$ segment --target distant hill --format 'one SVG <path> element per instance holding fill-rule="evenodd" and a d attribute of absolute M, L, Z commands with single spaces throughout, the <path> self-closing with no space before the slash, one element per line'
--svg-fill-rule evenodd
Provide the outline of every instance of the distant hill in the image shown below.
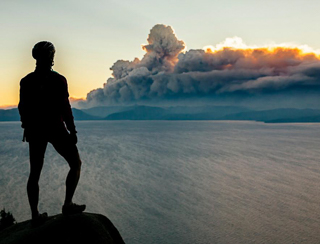
<path fill-rule="evenodd" d="M 225 116 L 229 114 L 243 112 L 251 111 L 250 109 L 242 107 L 232 106 L 179 106 L 175 107 L 168 107 L 166 111 L 167 111 L 166 115 L 162 118 L 172 120 L 220 120 Z"/>
<path fill-rule="evenodd" d="M 0 109 L 0 121 L 20 121 L 20 116 L 17 108 L 12 108 L 14 109 Z"/>
<path fill-rule="evenodd" d="M 149 106 L 135 105 L 136 106 L 131 106 L 123 107 L 120 111 L 118 107 L 118 112 L 112 113 L 104 118 L 107 120 L 215 120 L 231 113 L 250 111 L 249 109 L 240 107 L 226 106 L 182 106 L 160 107 L 153 107 Z"/>
<path fill-rule="evenodd" d="M 266 121 L 264 122 L 268 123 L 316 123 L 320 122 L 320 115 L 318 115 L 316 116 L 299 117 L 297 118 L 286 118 L 272 120 Z"/>
<path fill-rule="evenodd" d="M 4 110 L 6 109 L 0 109 L 0 121 L 20 121 L 20 117 L 19 112 L 17 108 L 12 108 L 14 109 L 10 109 Z M 101 118 L 94 116 L 88 114 L 78 109 L 72 108 L 74 118 L 76 119 L 74 120 L 97 120 L 101 119 Z"/>
<path fill-rule="evenodd" d="M 114 113 L 109 115 L 104 119 L 108 120 L 161 120 L 166 113 L 166 110 L 162 108 L 158 107 L 140 106 L 134 106 L 126 109 L 128 109 L 128 110 L 121 112 Z"/>
<path fill-rule="evenodd" d="M 320 122 L 320 110 L 310 109 L 292 109 L 294 108 L 277 109 L 258 111 L 241 107 L 229 106 L 211 106 L 189 107 L 185 107 L 181 106 L 177 107 L 168 107 L 164 108 L 141 106 L 135 106 L 127 109 L 126 111 L 114 113 L 109 115 L 104 119 L 109 120 L 251 120 L 272 123 L 307 122 Z"/>
<path fill-rule="evenodd" d="M 95 116 L 88 114 L 81 110 L 80 109 L 72 108 L 73 115 L 75 120 L 101 120 L 101 118 L 97 116 Z"/>
<path fill-rule="evenodd" d="M 303 109 L 287 108 L 264 110 L 254 110 L 242 107 L 232 106 L 183 106 L 161 107 L 149 106 L 135 105 L 133 106 L 94 107 L 96 108 L 80 110 L 81 109 L 72 108 L 75 120 L 247 120 L 260 121 L 268 123 L 289 123 L 320 122 L 320 110 L 314 109 Z M 4 110 L 0 108 L 0 121 L 19 121 L 20 117 L 17 108 Z"/>
<path fill-rule="evenodd" d="M 99 107 L 95 107 L 87 109 L 83 109 L 81 110 L 87 114 L 98 117 L 103 118 L 104 118 L 111 114 L 120 112 L 124 111 L 129 110 L 133 107 L 123 106 L 97 106 Z"/>
<path fill-rule="evenodd" d="M 258 111 L 253 111 L 230 114 L 223 117 L 223 119 L 230 120 L 251 120 L 267 122 L 272 123 L 283 122 L 281 123 L 288 122 L 312 122 L 320 122 L 319 115 L 320 117 L 320 110 L 310 109 L 304 109 L 284 108 L 277 109 Z"/>

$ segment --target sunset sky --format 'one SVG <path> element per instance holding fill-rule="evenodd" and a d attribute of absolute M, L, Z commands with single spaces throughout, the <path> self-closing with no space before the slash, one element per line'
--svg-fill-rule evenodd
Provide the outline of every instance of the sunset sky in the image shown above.
<path fill-rule="evenodd" d="M 70 97 L 85 98 L 88 92 L 101 87 L 111 75 L 110 67 L 118 60 L 122 59 L 132 61 L 135 57 L 142 58 L 145 53 L 140 46 L 146 44 L 150 29 L 157 24 L 164 24 L 172 27 L 179 40 L 183 40 L 186 45 L 185 51 L 192 49 L 201 49 L 209 45 L 214 46 L 222 42 L 227 38 L 237 36 L 242 38 L 247 45 L 252 46 L 256 45 L 263 46 L 279 43 L 290 43 L 296 45 L 307 45 L 315 50 L 320 49 L 320 16 L 318 12 L 320 8 L 320 1 L 310 0 L 299 1 L 277 0 L 262 1 L 252 0 L 233 1 L 229 0 L 221 1 L 204 0 L 192 1 L 171 1 L 167 0 L 157 1 L 138 0 L 134 1 L 125 0 L 119 1 L 64 1 L 60 0 L 50 1 L 23 0 L 11 1 L 5 0 L 0 2 L 0 17 L 1 27 L 0 50 L 0 106 L 17 105 L 19 97 L 19 82 L 22 77 L 34 70 L 35 62 L 31 55 L 31 49 L 37 41 L 47 40 L 53 42 L 56 48 L 56 56 L 54 69 L 65 76 L 68 80 Z"/>

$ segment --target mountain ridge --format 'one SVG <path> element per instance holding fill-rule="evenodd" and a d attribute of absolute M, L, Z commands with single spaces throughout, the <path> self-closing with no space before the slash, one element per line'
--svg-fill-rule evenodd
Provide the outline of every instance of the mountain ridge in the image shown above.
<path fill-rule="evenodd" d="M 236 106 L 180 106 L 162 107 L 139 105 L 134 105 L 130 106 L 97 107 L 89 109 L 82 109 L 72 108 L 74 118 L 76 121 L 97 120 L 240 120 L 259 121 L 269 123 L 315 123 L 320 122 L 320 109 L 308 109 L 286 108 L 282 108 L 263 110 L 256 110 L 244 107 Z M 20 119 L 19 113 L 17 108 L 11 109 L 0 109 L 0 121 L 19 121 Z M 99 111 L 101 114 L 99 117 Z"/>

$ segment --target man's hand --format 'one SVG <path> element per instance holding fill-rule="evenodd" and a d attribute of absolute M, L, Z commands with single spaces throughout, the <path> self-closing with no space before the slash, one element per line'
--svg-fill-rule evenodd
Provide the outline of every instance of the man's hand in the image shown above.
<path fill-rule="evenodd" d="M 78 138 L 77 140 L 77 136 L 75 132 L 71 132 L 70 135 L 70 139 L 72 143 L 77 144 Z"/>

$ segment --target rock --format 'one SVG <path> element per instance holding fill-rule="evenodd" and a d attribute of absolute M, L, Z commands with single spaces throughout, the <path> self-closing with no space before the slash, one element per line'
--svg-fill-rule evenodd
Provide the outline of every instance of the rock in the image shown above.
<path fill-rule="evenodd" d="M 0 234 L 0 244 L 14 244 L 31 243 L 33 244 L 38 243 L 53 244 L 86 243 L 94 244 L 92 243 L 119 244 L 125 244 L 121 236 L 110 220 L 106 217 L 100 214 L 84 213 L 68 216 L 64 216 L 61 214 L 49 217 L 47 221 L 42 225 L 37 227 L 33 227 L 30 220 L 16 224 L 1 231 Z"/>

